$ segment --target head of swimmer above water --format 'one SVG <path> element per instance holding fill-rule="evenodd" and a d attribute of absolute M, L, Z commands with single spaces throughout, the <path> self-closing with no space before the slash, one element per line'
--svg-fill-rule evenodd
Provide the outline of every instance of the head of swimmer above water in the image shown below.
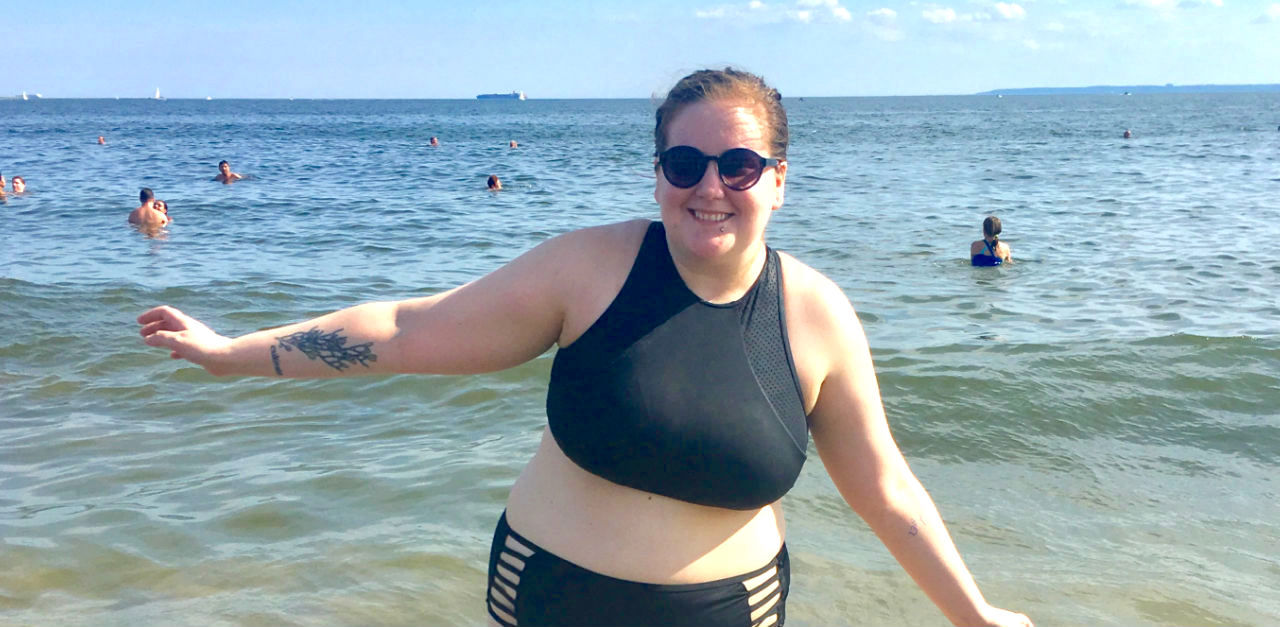
<path fill-rule="evenodd" d="M 998 243 L 998 237 L 1002 230 L 1001 222 L 999 218 L 994 216 L 988 216 L 983 223 L 983 234 L 985 239 Z"/>
<path fill-rule="evenodd" d="M 141 205 L 146 205 L 150 203 L 154 204 L 155 196 L 153 191 L 149 188 L 144 187 L 140 191 L 139 197 Z"/>

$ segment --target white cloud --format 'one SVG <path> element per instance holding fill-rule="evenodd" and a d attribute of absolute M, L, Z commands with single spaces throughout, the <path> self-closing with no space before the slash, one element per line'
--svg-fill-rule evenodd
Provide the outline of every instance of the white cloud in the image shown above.
<path fill-rule="evenodd" d="M 1186 9 L 1194 9 L 1206 6 L 1223 7 L 1224 0 L 1124 0 L 1124 5 L 1131 6 L 1143 7 L 1161 10 L 1168 10 L 1177 8 Z"/>
<path fill-rule="evenodd" d="M 937 24 L 946 24 L 956 22 L 980 22 L 992 20 L 992 15 L 984 11 L 980 11 L 972 13 L 957 13 L 954 9 L 934 4 L 926 4 L 926 8 L 922 11 L 921 15 L 924 20 Z"/>
<path fill-rule="evenodd" d="M 1268 23 L 1280 21 L 1280 3 L 1273 3 L 1264 10 L 1263 14 L 1258 17 L 1254 20 L 1254 23 Z"/>
<path fill-rule="evenodd" d="M 897 12 L 889 8 L 881 8 L 868 12 L 866 15 L 871 22 L 878 24 L 887 24 L 892 23 L 896 20 Z"/>
<path fill-rule="evenodd" d="M 1011 20 L 1021 19 L 1026 16 L 1026 12 L 1023 7 L 1015 3 L 996 2 L 994 6 L 996 10 L 1004 19 Z"/>
<path fill-rule="evenodd" d="M 950 8 L 933 8 L 922 11 L 922 17 L 927 21 L 938 24 L 953 22 L 957 19 L 956 11 Z"/>
<path fill-rule="evenodd" d="M 792 21 L 811 24 L 819 15 L 828 15 L 836 21 L 847 22 L 852 20 L 852 15 L 849 10 L 841 5 L 841 0 L 794 0 L 790 7 L 779 3 L 767 4 L 760 0 L 751 0 L 745 4 L 725 4 L 709 8 L 695 10 L 694 15 L 702 19 L 749 19 L 757 23 L 775 23 L 785 21 Z"/>
<path fill-rule="evenodd" d="M 839 0 L 797 0 L 798 6 L 807 7 L 816 7 L 828 9 L 832 17 L 840 21 L 850 21 L 852 17 L 851 13 L 846 8 L 841 6 Z"/>
<path fill-rule="evenodd" d="M 1040 50 L 1040 44 L 1033 39 L 1028 39 L 1023 40 L 1023 43 L 1028 49 L 1033 50 Z"/>
<path fill-rule="evenodd" d="M 866 22 L 863 28 L 873 36 L 883 41 L 900 41 L 906 36 L 897 26 L 897 12 L 889 8 L 879 8 L 866 13 Z"/>

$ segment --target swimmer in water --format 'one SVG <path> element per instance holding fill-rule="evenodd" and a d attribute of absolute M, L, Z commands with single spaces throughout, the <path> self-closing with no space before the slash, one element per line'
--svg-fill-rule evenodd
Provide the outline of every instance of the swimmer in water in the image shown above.
<path fill-rule="evenodd" d="M 101 145 L 105 145 L 106 144 L 104 136 L 99 135 L 97 138 L 97 144 Z"/>
<path fill-rule="evenodd" d="M 168 214 L 167 202 L 159 199 L 155 199 L 154 204 L 154 209 L 164 214 L 167 219 L 167 223 L 171 223 L 175 220 Z"/>
<path fill-rule="evenodd" d="M 12 180 L 12 189 L 14 194 L 21 194 L 25 193 L 25 180 L 20 176 L 15 176 Z"/>
<path fill-rule="evenodd" d="M 487 180 L 487 186 L 489 190 L 493 191 L 497 191 L 502 189 L 502 184 L 499 178 L 495 175 L 490 175 Z"/>
<path fill-rule="evenodd" d="M 439 141 L 437 137 L 436 136 L 432 136 L 429 141 L 429 145 L 433 147 L 435 147 L 439 146 Z"/>
<path fill-rule="evenodd" d="M 134 224 L 144 229 L 153 230 L 169 224 L 169 217 L 155 207 L 156 201 L 153 191 L 149 188 L 141 188 L 139 196 L 141 205 L 130 213 L 128 220 L 129 224 Z"/>
<path fill-rule="evenodd" d="M 1128 139 L 1132 138 L 1132 132 L 1128 129 L 1126 129 L 1123 134 L 1123 138 Z"/>
<path fill-rule="evenodd" d="M 983 223 L 983 239 L 975 241 L 971 244 L 971 262 L 973 266 L 998 266 L 1005 262 L 1012 262 L 1010 246 L 999 241 L 999 237 L 1002 227 L 1000 219 L 994 216 L 988 216 Z"/>
<path fill-rule="evenodd" d="M 510 140 L 509 145 L 510 148 L 515 148 L 519 147 L 517 141 L 513 139 L 514 140 Z"/>
<path fill-rule="evenodd" d="M 228 162 L 224 159 L 218 163 L 219 173 L 212 181 L 228 184 L 243 178 L 240 174 L 232 172 Z"/>

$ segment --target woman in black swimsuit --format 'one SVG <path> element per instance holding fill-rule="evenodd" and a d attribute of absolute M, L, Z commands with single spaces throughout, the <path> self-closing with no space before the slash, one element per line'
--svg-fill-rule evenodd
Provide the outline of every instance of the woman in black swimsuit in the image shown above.
<path fill-rule="evenodd" d="M 964 565 L 932 501 L 906 464 L 888 429 L 867 342 L 856 314 L 840 287 L 799 260 L 765 246 L 765 226 L 784 200 L 788 130 L 780 95 L 753 74 L 728 70 L 696 72 L 677 83 L 656 113 L 654 165 L 661 221 L 637 220 L 582 229 L 554 237 L 479 280 L 432 297 L 361 305 L 297 324 L 227 339 L 172 307 L 158 307 L 139 316 L 145 342 L 221 375 L 319 377 L 382 373 L 475 373 L 514 367 L 558 346 L 548 390 L 548 427 L 535 454 L 513 487 L 493 539 L 486 607 L 492 625 L 781 625 L 790 579 L 781 497 L 794 483 L 806 456 L 809 433 L 838 490 L 950 620 L 963 625 L 1031 625 L 1027 617 L 988 605 Z"/>

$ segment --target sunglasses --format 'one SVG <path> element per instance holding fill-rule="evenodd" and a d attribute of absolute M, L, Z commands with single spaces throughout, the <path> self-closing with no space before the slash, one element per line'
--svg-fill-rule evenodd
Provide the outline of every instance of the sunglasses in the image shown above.
<path fill-rule="evenodd" d="M 699 150 L 690 146 L 676 146 L 668 149 L 660 154 L 658 160 L 667 181 L 675 187 L 685 189 L 695 186 L 702 180 L 710 161 L 716 161 L 720 180 L 727 188 L 737 191 L 744 191 L 754 186 L 760 179 L 765 168 L 778 165 L 781 160 L 763 157 L 750 149 L 742 148 L 733 148 L 717 156 L 706 155 Z"/>

